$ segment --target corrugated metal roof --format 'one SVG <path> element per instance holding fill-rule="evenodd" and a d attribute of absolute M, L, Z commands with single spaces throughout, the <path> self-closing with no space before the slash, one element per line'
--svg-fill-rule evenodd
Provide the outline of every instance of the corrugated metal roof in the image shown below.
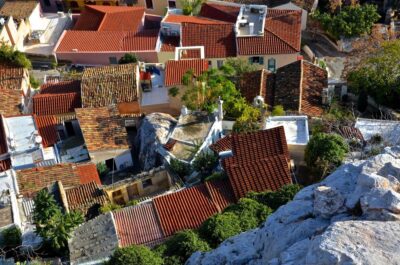
<path fill-rule="evenodd" d="M 119 239 L 119 245 L 122 247 L 126 247 L 134 244 L 137 245 L 144 245 L 151 246 L 155 243 L 162 241 L 164 236 L 152 201 L 148 203 L 143 203 L 136 206 L 129 207 L 113 212 L 116 225 L 116 228 Z"/>

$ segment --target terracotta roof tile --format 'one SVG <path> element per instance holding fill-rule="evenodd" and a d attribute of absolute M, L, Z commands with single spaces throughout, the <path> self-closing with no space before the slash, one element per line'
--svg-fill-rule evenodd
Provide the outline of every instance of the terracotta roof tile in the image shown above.
<path fill-rule="evenodd" d="M 90 182 L 65 190 L 66 199 L 68 203 L 68 207 L 70 211 L 78 211 L 82 212 L 85 216 L 90 215 L 94 215 L 97 210 L 93 208 L 97 208 L 108 203 L 108 198 L 106 194 L 101 190 L 95 182 Z"/>
<path fill-rule="evenodd" d="M 252 55 L 275 54 L 285 54 L 296 53 L 300 51 L 301 37 L 301 11 L 272 9 L 268 9 L 265 25 L 264 36 L 260 37 L 259 36 L 251 37 L 237 37 L 238 55 Z"/>
<path fill-rule="evenodd" d="M 0 88 L 0 114 L 6 115 L 17 115 L 21 114 L 21 108 L 23 95 L 21 90 L 17 90 L 5 89 Z"/>
<path fill-rule="evenodd" d="M 85 30 L 108 31 L 137 31 L 141 24 L 142 19 L 144 15 L 144 8 L 142 7 L 111 6 L 93 6 L 87 5 L 80 15 L 74 27 L 74 30 Z"/>
<path fill-rule="evenodd" d="M 38 2 L 36 1 L 29 0 L 27 1 L 4 1 L 3 5 L 0 8 L 0 16 L 3 17 L 7 17 L 11 16 L 16 20 L 21 20 L 29 18 L 29 17 L 32 13 L 38 4 Z"/>
<path fill-rule="evenodd" d="M 278 189 L 285 185 L 292 183 L 290 170 L 289 169 L 287 158 L 283 155 L 279 155 L 261 159 L 244 164 L 239 164 L 231 165 L 226 168 L 227 173 L 237 199 L 244 197 L 250 191 L 260 192 L 268 190 L 272 190 L 273 191 Z"/>
<path fill-rule="evenodd" d="M 121 117 L 106 107 L 99 108 L 86 108 L 76 109 L 76 115 L 83 133 L 86 145 L 89 151 L 95 151 L 115 149 L 128 149 L 129 147 L 128 136 L 125 128 L 124 121 Z"/>
<path fill-rule="evenodd" d="M 201 75 L 204 72 L 208 70 L 208 61 L 200 59 L 191 59 L 189 60 L 181 60 L 177 61 L 171 60 L 167 61 L 165 67 L 165 80 L 164 82 L 165 86 L 169 86 L 178 85 L 182 84 L 182 79 L 185 73 L 190 70 L 193 70 L 194 74 L 197 76 Z"/>
<path fill-rule="evenodd" d="M 43 141 L 42 143 L 44 147 L 54 146 L 53 145 L 58 141 L 58 136 L 56 128 L 57 122 L 55 116 L 51 115 L 42 116 L 38 116 L 34 115 L 34 119 L 40 135 L 42 137 Z"/>
<path fill-rule="evenodd" d="M 43 94 L 59 94 L 72 93 L 76 93 L 80 92 L 81 88 L 81 81 L 79 80 L 70 80 L 66 81 L 48 82 L 46 83 L 41 85 L 40 89 L 40 93 Z"/>
<path fill-rule="evenodd" d="M 0 116 L 0 155 L 3 155 L 8 153 L 7 142 L 5 133 L 2 119 L 3 119 L 1 115 Z M 11 168 L 11 162 L 10 158 L 5 158 L 7 159 L 0 160 L 0 172 L 6 171 L 7 170 Z"/>
<path fill-rule="evenodd" d="M 79 175 L 81 184 L 85 184 L 87 183 L 94 182 L 99 185 L 102 185 L 99 174 L 98 173 L 96 165 L 92 163 L 78 163 L 80 164 L 75 164 L 76 166 L 76 173 Z"/>
<path fill-rule="evenodd" d="M 225 24 L 225 22 L 217 20 L 195 16 L 178 15 L 174 14 L 168 14 L 163 21 L 163 22 L 172 23 L 176 23 L 178 24 L 187 22 L 191 23 L 202 24 Z"/>
<path fill-rule="evenodd" d="M 200 185 L 189 188 L 173 193 L 155 198 L 154 203 L 156 210 L 160 220 L 161 226 L 165 236 L 169 236 L 180 230 L 197 228 L 209 217 L 218 212 L 218 207 L 213 203 L 205 185 Z"/>
<path fill-rule="evenodd" d="M 149 202 L 150 203 L 143 203 L 139 205 L 125 208 L 114 212 L 113 213 L 115 221 L 117 233 L 119 238 L 119 245 L 122 247 L 126 247 L 132 245 L 142 245 L 152 246 L 156 243 L 160 242 L 164 237 L 156 212 L 153 203 Z"/>
<path fill-rule="evenodd" d="M 0 87 L 7 89 L 18 90 L 22 89 L 22 82 L 24 78 L 25 74 L 25 70 L 21 67 L 17 67 L 3 63 L 0 63 Z"/>
<path fill-rule="evenodd" d="M 40 167 L 21 170 L 17 170 L 17 181 L 19 188 L 19 192 L 26 197 L 33 197 L 37 192 L 46 187 L 47 187 L 57 181 L 62 181 L 63 185 L 67 188 L 76 186 L 80 184 L 80 179 L 74 168 L 74 165 L 70 164 L 58 164 L 52 166 L 44 167 Z"/>
<path fill-rule="evenodd" d="M 346 139 L 352 140 L 353 139 L 360 140 L 362 143 L 364 140 L 364 138 L 361 132 L 358 128 L 349 126 L 340 126 L 339 129 L 340 135 Z"/>
<path fill-rule="evenodd" d="M 33 113 L 37 115 L 51 115 L 67 113 L 74 112 L 74 109 L 82 107 L 81 97 L 80 93 L 66 93 L 64 94 L 37 94 L 32 98 L 33 106 Z"/>
<path fill-rule="evenodd" d="M 186 23 L 182 23 L 181 30 L 181 38 L 182 46 L 205 46 L 205 58 L 221 58 L 232 57 L 236 56 L 236 43 L 233 24 L 228 23 L 226 24 L 204 24 Z"/>
<path fill-rule="evenodd" d="M 233 136 L 229 135 L 219 139 L 213 144 L 209 146 L 210 149 L 217 153 L 221 153 L 220 152 L 232 150 L 232 141 L 231 143 L 232 137 Z"/>
<path fill-rule="evenodd" d="M 209 181 L 205 182 L 205 184 L 213 202 L 218 206 L 219 210 L 219 211 L 223 211 L 226 207 L 236 202 L 232 187 L 228 179 L 223 179 L 225 180 L 219 180 Z"/>
<path fill-rule="evenodd" d="M 214 3 L 204 3 L 201 8 L 199 15 L 203 17 L 205 17 L 213 19 L 232 23 L 236 23 L 240 10 L 240 6 L 231 6 Z"/>
<path fill-rule="evenodd" d="M 271 107 L 273 103 L 274 79 L 274 74 L 269 72 L 264 69 L 244 74 L 240 79 L 238 87 L 242 95 L 249 103 L 253 103 L 255 96 L 261 96 L 264 98 L 264 102 Z"/>
<path fill-rule="evenodd" d="M 108 66 L 89 68 L 86 69 L 82 77 L 82 107 L 105 107 L 117 103 L 135 102 L 138 98 L 137 75 L 137 64 L 124 64 L 126 65 Z"/>
<path fill-rule="evenodd" d="M 299 60 L 288 65 L 282 67 L 277 70 L 275 81 L 274 104 L 277 105 L 282 105 L 287 110 L 293 110 L 311 116 L 319 116 L 323 114 L 322 95 L 323 88 L 327 87 L 327 71 L 321 68 L 303 60 Z"/>

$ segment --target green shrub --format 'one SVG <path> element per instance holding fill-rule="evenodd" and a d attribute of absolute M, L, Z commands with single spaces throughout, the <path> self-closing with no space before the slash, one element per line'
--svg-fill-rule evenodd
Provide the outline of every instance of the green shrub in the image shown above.
<path fill-rule="evenodd" d="M 348 145 L 342 137 L 336 134 L 318 133 L 320 134 L 313 135 L 306 147 L 305 154 L 305 160 L 308 167 L 314 171 L 317 177 L 323 177 L 334 170 L 341 164 L 346 155 L 349 151 Z"/>
<path fill-rule="evenodd" d="M 152 252 L 148 247 L 134 245 L 129 247 L 123 248 L 118 248 L 113 254 L 110 259 L 106 264 L 111 265 L 163 265 L 163 259 L 154 252 Z"/>
<path fill-rule="evenodd" d="M 242 232 L 241 223 L 240 219 L 237 215 L 232 212 L 228 212 L 220 214 L 216 214 L 208 219 L 200 226 L 199 231 L 201 236 L 208 241 L 209 244 L 213 247 L 215 247 L 225 240 Z"/>
<path fill-rule="evenodd" d="M 135 54 L 129 53 L 125 53 L 127 54 L 123 54 L 125 55 L 119 59 L 118 63 L 121 64 L 137 63 L 138 61 L 138 60 Z"/>
<path fill-rule="evenodd" d="M 188 175 L 191 173 L 191 166 L 177 159 L 172 158 L 170 161 L 170 166 L 172 171 L 178 175 L 181 179 L 183 179 Z"/>
<path fill-rule="evenodd" d="M 254 192 L 249 192 L 245 197 L 250 198 L 270 207 L 273 210 L 275 210 L 281 206 L 284 205 L 293 199 L 295 195 L 301 188 L 301 186 L 297 184 L 289 184 L 291 185 L 286 185 L 276 191 Z"/>
<path fill-rule="evenodd" d="M 381 144 L 383 142 L 383 138 L 380 134 L 376 134 L 372 136 L 369 141 L 372 144 Z"/>
<path fill-rule="evenodd" d="M 216 165 L 218 161 L 218 156 L 216 155 L 212 152 L 201 152 L 201 153 L 197 155 L 197 156 L 193 162 L 193 167 L 196 171 L 201 173 L 203 175 L 208 175 Z"/>
<path fill-rule="evenodd" d="M 180 231 L 176 233 L 173 237 L 157 248 L 156 252 L 161 253 L 165 257 L 174 257 L 169 260 L 179 260 L 179 262 L 183 264 L 191 255 L 193 253 L 197 251 L 206 251 L 210 250 L 209 244 L 199 237 L 199 236 L 195 231 L 191 230 L 183 230 L 185 231 Z"/>
<path fill-rule="evenodd" d="M 240 217 L 240 222 L 241 230 L 244 231 L 256 228 L 264 222 L 268 216 L 272 213 L 272 209 L 265 205 L 260 203 L 255 200 L 248 198 L 241 198 L 238 203 L 230 206 L 225 209 L 224 213 L 230 212 L 235 214 Z"/>
<path fill-rule="evenodd" d="M 106 213 L 112 211 L 117 210 L 122 208 L 122 206 L 117 204 L 111 203 L 107 203 L 109 204 L 106 204 L 100 207 L 100 212 L 102 213 Z"/>
<path fill-rule="evenodd" d="M 21 51 L 14 51 L 13 48 L 4 44 L 1 44 L 0 49 L 0 63 L 4 63 L 13 65 L 18 67 L 22 67 L 27 69 L 31 69 L 32 68 L 31 61 L 27 58 L 25 54 L 20 52 Z"/>
<path fill-rule="evenodd" d="M 100 162 L 96 164 L 96 166 L 98 173 L 100 177 L 104 177 L 109 171 L 109 170 L 104 162 Z"/>
<path fill-rule="evenodd" d="M 179 88 L 175 87 L 173 87 L 168 90 L 168 94 L 172 97 L 176 97 L 179 93 Z"/>
<path fill-rule="evenodd" d="M 132 200 L 128 201 L 125 205 L 126 207 L 130 206 L 134 206 L 138 204 L 140 202 L 137 200 Z"/>
<path fill-rule="evenodd" d="M 272 111 L 271 116 L 283 116 L 285 115 L 285 111 L 282 105 L 278 105 L 274 106 Z"/>
<path fill-rule="evenodd" d="M 31 74 L 29 77 L 30 81 L 30 85 L 34 88 L 36 89 L 40 86 L 39 81 L 35 79 Z"/>
<path fill-rule="evenodd" d="M 20 246 L 22 244 L 22 240 L 21 236 L 22 236 L 21 230 L 17 227 L 16 226 L 12 226 L 12 227 L 6 229 L 1 232 L 1 233 L 3 237 L 3 242 L 6 247 L 13 248 Z"/>
<path fill-rule="evenodd" d="M 208 181 L 221 180 L 227 179 L 227 176 L 225 172 L 223 171 L 219 172 L 215 172 L 209 176 L 204 179 L 204 181 Z"/>

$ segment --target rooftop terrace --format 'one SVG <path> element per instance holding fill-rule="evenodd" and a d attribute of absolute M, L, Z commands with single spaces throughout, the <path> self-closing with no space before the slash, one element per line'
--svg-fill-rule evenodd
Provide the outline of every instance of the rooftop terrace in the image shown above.
<path fill-rule="evenodd" d="M 261 36 L 264 34 L 264 30 L 265 20 L 267 12 L 267 6 L 245 5 L 241 6 L 237 21 L 235 26 L 238 37 L 245 36 Z"/>

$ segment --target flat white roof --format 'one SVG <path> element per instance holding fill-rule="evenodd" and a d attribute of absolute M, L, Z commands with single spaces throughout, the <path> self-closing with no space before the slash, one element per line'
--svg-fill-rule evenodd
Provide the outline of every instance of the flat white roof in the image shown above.
<path fill-rule="evenodd" d="M 400 143 L 400 122 L 398 121 L 383 120 L 358 118 L 356 122 L 355 127 L 359 129 L 365 140 L 370 140 L 372 136 L 379 134 L 385 141 L 393 145 L 396 145 Z"/>
<path fill-rule="evenodd" d="M 283 126 L 285 133 L 287 144 L 305 145 L 308 143 L 309 139 L 308 124 L 308 120 L 307 116 L 276 116 L 267 118 L 265 125 L 265 129 L 269 129 L 281 126 Z"/>

